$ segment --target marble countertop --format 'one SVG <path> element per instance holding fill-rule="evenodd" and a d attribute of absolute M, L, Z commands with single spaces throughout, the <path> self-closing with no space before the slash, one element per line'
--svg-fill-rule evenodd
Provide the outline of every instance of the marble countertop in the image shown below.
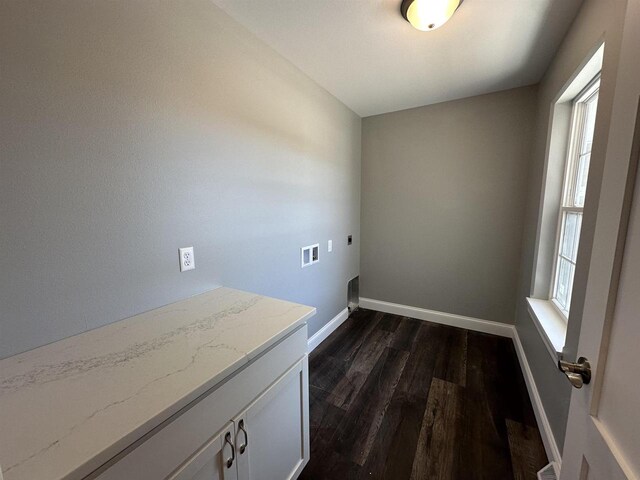
<path fill-rule="evenodd" d="M 81 479 L 173 414 L 303 324 L 316 313 L 314 308 L 226 288 L 218 289 L 151 311 L 0 361 L 0 464 L 5 480 L 38 480 Z"/>

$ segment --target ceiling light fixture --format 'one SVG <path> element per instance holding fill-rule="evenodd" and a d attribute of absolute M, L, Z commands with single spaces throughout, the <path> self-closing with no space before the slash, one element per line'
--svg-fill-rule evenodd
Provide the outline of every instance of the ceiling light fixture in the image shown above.
<path fill-rule="evenodd" d="M 447 22 L 452 16 L 462 2 L 462 0 L 403 0 L 401 4 L 401 12 L 403 17 L 415 28 L 422 31 L 430 31 L 438 28 Z"/>

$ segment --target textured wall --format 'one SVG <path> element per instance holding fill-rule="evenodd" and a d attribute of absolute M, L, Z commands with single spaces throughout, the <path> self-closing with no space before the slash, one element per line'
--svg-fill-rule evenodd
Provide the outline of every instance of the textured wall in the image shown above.
<path fill-rule="evenodd" d="M 318 314 L 309 325 L 311 334 L 346 306 L 346 281 L 358 274 L 360 194 L 361 119 L 207 0 L 188 0 L 172 2 L 80 1 L 59 2 L 10 0 L 0 3 L 0 56 L 2 63 L 0 94 L 0 248 L 0 357 L 7 356 L 223 285 L 317 306 Z M 301 270 L 299 247 L 318 242 L 322 244 L 320 264 Z M 197 270 L 180 274 L 178 268 L 178 247 L 194 245 Z M 326 240 L 334 239 L 334 253 L 326 253 Z M 346 247 L 346 235 L 354 234 L 354 245 Z"/>
<path fill-rule="evenodd" d="M 535 115 L 536 90 L 533 86 L 365 118 L 362 127 L 362 216 L 361 296 L 439 311 L 513 324 L 527 182 Z"/>

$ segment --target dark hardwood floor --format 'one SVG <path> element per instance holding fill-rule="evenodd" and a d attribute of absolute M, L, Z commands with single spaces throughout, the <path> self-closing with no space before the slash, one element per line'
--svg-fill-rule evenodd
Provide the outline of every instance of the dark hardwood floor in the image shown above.
<path fill-rule="evenodd" d="M 408 479 L 535 479 L 538 470 L 548 463 L 513 345 L 509 339 L 393 315 L 359 309 L 310 355 L 310 396 L 311 460 L 300 476 L 302 480 Z"/>

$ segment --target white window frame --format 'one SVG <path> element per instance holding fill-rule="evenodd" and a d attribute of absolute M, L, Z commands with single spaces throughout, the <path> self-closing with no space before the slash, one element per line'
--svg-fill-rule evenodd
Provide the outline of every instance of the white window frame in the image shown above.
<path fill-rule="evenodd" d="M 575 192 L 574 188 L 577 179 L 580 156 L 586 153 L 580 151 L 585 132 L 585 122 L 589 103 L 597 100 L 599 94 L 600 80 L 600 75 L 597 75 L 576 97 L 573 102 L 568 154 L 565 163 L 561 200 L 558 210 L 558 217 L 555 243 L 553 269 L 550 288 L 549 299 L 566 323 L 568 320 L 574 281 L 578 247 L 584 206 L 575 205 Z M 580 223 L 578 227 L 575 260 L 565 257 L 561 252 L 564 239 L 564 218 L 567 213 L 578 213 L 581 217 Z M 566 306 L 565 308 L 557 298 L 558 291 L 561 259 L 573 265 L 573 272 L 569 280 Z"/>
<path fill-rule="evenodd" d="M 568 329 L 568 315 L 559 308 L 552 300 L 556 274 L 555 270 L 561 232 L 562 220 L 560 209 L 561 199 L 567 195 L 565 191 L 565 171 L 568 167 L 569 151 L 575 139 L 571 137 L 572 128 L 574 103 L 579 100 L 584 92 L 598 80 L 602 67 L 604 51 L 604 43 L 599 43 L 596 50 L 572 73 L 571 78 L 556 95 L 550 105 L 549 129 L 547 139 L 535 244 L 530 293 L 526 300 L 527 309 L 532 322 L 539 333 L 543 343 L 555 365 L 562 358 L 566 345 Z M 582 200 L 584 182 L 580 181 L 580 200 Z M 574 258 L 573 252 L 565 252 Z M 597 143 L 598 139 L 595 135 L 593 140 Z M 587 150 L 588 144 L 582 149 Z M 584 174 L 579 177 L 584 180 Z M 576 241 L 578 237 L 572 236 Z"/>

